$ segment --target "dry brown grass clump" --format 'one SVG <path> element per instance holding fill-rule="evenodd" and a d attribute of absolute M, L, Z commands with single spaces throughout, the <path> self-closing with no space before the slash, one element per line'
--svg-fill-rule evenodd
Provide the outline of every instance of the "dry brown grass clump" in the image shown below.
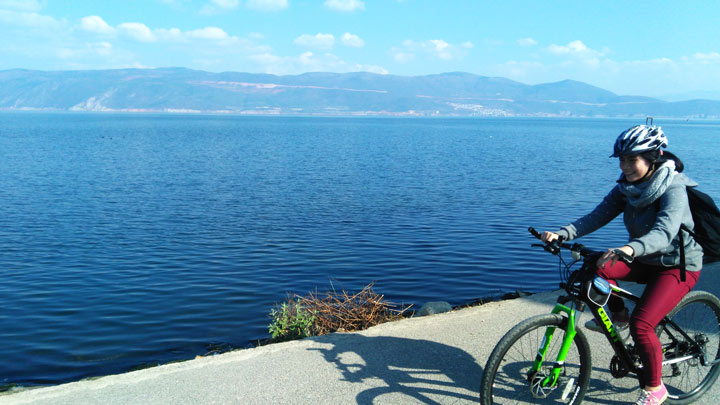
<path fill-rule="evenodd" d="M 317 291 L 305 297 L 298 297 L 299 303 L 307 310 L 315 315 L 315 320 L 311 328 L 311 335 L 322 335 L 338 331 L 354 331 L 363 330 L 382 323 L 399 319 L 403 317 L 403 313 L 409 309 L 411 305 L 400 308 L 396 305 L 385 300 L 383 295 L 376 294 L 371 287 L 375 284 L 371 283 L 355 294 L 351 294 L 344 290 L 340 292 L 333 290 L 320 295 Z"/>
<path fill-rule="evenodd" d="M 402 318 L 404 313 L 412 306 L 400 307 L 385 300 L 383 295 L 377 294 L 372 288 L 374 284 L 370 283 L 359 292 L 352 294 L 344 290 L 338 292 L 334 289 L 321 294 L 316 291 L 310 293 L 306 296 L 293 296 L 271 313 L 274 322 L 270 325 L 270 331 L 275 341 L 296 339 L 308 336 L 317 336 L 339 331 L 344 331 L 348 332 L 362 330 L 378 324 Z"/>

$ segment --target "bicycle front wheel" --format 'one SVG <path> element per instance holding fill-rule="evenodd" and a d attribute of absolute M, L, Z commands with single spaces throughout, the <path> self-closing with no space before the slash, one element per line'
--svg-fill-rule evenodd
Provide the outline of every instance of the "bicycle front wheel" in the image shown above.
<path fill-rule="evenodd" d="M 686 359 L 675 363 L 664 365 L 662 371 L 662 379 L 668 390 L 669 394 L 668 403 L 677 404 L 688 404 L 697 400 L 710 389 L 720 373 L 720 364 L 712 364 L 716 359 L 720 358 L 720 302 L 717 297 L 707 292 L 701 291 L 693 291 L 686 295 L 680 303 L 666 316 L 675 323 L 695 342 L 702 348 L 700 352 L 672 327 L 668 325 L 660 330 L 659 336 L 663 349 L 665 363 L 680 359 Z"/>
<path fill-rule="evenodd" d="M 589 345 L 582 331 L 578 329 L 566 358 L 559 378 L 556 384 L 550 387 L 542 387 L 540 382 L 549 375 L 555 362 L 568 326 L 568 318 L 554 313 L 530 318 L 513 327 L 499 342 L 491 354 L 484 369 L 480 393 L 480 397 L 482 405 L 501 404 L 579 404 L 582 400 L 589 384 L 591 368 L 591 358 Z M 543 341 L 546 331 L 550 326 L 555 329 L 542 366 L 536 374 L 529 373 Z"/>

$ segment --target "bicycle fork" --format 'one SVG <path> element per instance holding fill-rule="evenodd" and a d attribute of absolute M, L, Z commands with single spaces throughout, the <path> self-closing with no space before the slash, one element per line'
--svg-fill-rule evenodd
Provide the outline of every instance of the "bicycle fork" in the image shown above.
<path fill-rule="evenodd" d="M 556 314 L 563 312 L 567 315 L 568 326 L 555 362 L 550 370 L 547 374 L 541 371 L 546 356 L 555 332 L 556 327 L 548 327 L 545 332 L 544 336 L 532 366 L 527 374 L 533 396 L 537 398 L 544 398 L 548 396 L 551 391 L 555 390 L 558 386 L 558 381 L 564 367 L 565 361 L 577 332 L 575 328 L 575 310 L 559 303 L 558 302 L 551 313 Z M 568 383 L 563 393 L 563 398 L 567 395 L 574 382 L 571 379 Z"/>

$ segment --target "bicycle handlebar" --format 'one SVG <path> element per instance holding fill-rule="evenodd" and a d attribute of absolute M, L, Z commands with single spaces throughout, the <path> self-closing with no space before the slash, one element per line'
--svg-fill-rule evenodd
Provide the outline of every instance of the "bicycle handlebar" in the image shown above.
<path fill-rule="evenodd" d="M 596 269 L 596 258 L 603 254 L 601 252 L 586 248 L 582 244 L 576 243 L 571 244 L 563 242 L 563 238 L 561 236 L 559 240 L 551 242 L 544 242 L 541 244 L 533 244 L 531 245 L 541 247 L 546 251 L 560 258 L 560 277 L 561 281 L 560 286 L 568 292 L 569 296 L 575 297 L 579 294 L 585 279 L 585 275 L 594 274 Z M 565 262 L 561 254 L 561 249 L 566 249 L 572 252 L 574 261 L 570 263 Z M 572 271 L 571 266 L 582 257 L 584 262 L 582 268 Z M 535 237 L 541 240 L 541 234 L 531 227 L 527 230 Z M 561 300 L 572 299 L 567 297 L 560 297 Z"/>
<path fill-rule="evenodd" d="M 561 248 L 569 250 L 575 252 L 579 253 L 582 257 L 586 257 L 603 253 L 601 252 L 587 248 L 583 245 L 578 243 L 568 244 L 570 243 L 564 243 L 561 236 L 557 242 L 545 242 L 541 245 L 536 245 L 544 248 L 545 250 L 554 255 L 558 255 Z M 533 227 L 529 227 L 528 230 L 534 237 L 541 240 L 541 234 L 534 229 Z"/>

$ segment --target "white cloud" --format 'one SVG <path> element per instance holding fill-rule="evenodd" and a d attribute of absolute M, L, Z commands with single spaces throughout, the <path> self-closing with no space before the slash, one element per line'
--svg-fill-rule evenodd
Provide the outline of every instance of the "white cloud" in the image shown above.
<path fill-rule="evenodd" d="M 177 28 L 164 29 L 160 28 L 162 29 L 157 29 L 153 30 L 153 32 L 159 40 L 170 41 L 185 40 L 185 35 L 182 31 Z"/>
<path fill-rule="evenodd" d="M 0 22 L 2 22 L 9 26 L 15 26 L 35 28 L 43 30 L 52 30 L 61 28 L 65 23 L 64 21 L 58 20 L 52 17 L 31 12 L 19 11 L 12 11 L 0 9 Z"/>
<path fill-rule="evenodd" d="M 471 42 L 467 41 L 457 44 L 453 44 L 441 39 L 432 39 L 434 40 L 419 41 L 407 40 L 403 42 L 401 47 L 392 47 L 391 53 L 396 61 L 404 63 L 414 60 L 417 55 L 426 55 L 430 57 L 447 61 L 462 59 L 473 46 Z"/>
<path fill-rule="evenodd" d="M 720 53 L 716 52 L 712 52 L 708 53 L 695 53 L 691 58 L 703 64 L 717 63 L 720 62 Z"/>
<path fill-rule="evenodd" d="M 447 60 L 452 59 L 452 55 L 449 51 L 449 45 L 446 41 L 442 40 L 430 40 L 421 44 L 422 47 L 427 47 L 431 53 L 433 53 L 441 59 Z"/>
<path fill-rule="evenodd" d="M 246 5 L 248 8 L 260 11 L 277 11 L 285 9 L 288 7 L 288 0 L 247 0 Z"/>
<path fill-rule="evenodd" d="M 343 34 L 341 38 L 342 42 L 345 46 L 353 47 L 357 47 L 359 48 L 364 46 L 365 44 L 364 40 L 363 40 L 358 36 L 347 32 Z"/>
<path fill-rule="evenodd" d="M 488 68 L 487 73 L 531 84 L 551 82 L 567 79 L 577 80 L 609 90 L 622 95 L 627 94 L 649 96 L 656 96 L 668 93 L 668 83 L 672 83 L 672 89 L 706 89 L 711 82 L 720 83 L 720 54 L 708 53 L 683 57 L 675 60 L 663 57 L 649 59 L 616 61 L 608 58 L 594 56 L 540 61 L 511 61 Z M 717 58 L 715 65 L 704 62 Z"/>
<path fill-rule="evenodd" d="M 351 12 L 357 10 L 364 10 L 365 6 L 364 1 L 360 0 L 326 0 L 324 3 L 325 6 L 331 9 L 338 11 L 347 12 Z"/>
<path fill-rule="evenodd" d="M 256 71 L 258 65 L 249 60 L 249 55 L 271 53 L 270 48 L 262 44 L 263 40 L 257 35 L 244 38 L 234 36 L 220 28 L 211 26 L 185 30 L 171 27 L 157 28 L 145 24 L 139 20 L 117 24 L 110 24 L 99 15 L 88 15 L 71 22 L 29 12 L 13 11 L 0 9 L 0 29 L 14 35 L 14 42 L 33 45 L 22 47 L 5 47 L 0 59 L 22 61 L 24 67 L 46 69 L 100 69 L 147 65 L 181 64 L 200 69 L 205 62 L 210 70 L 237 70 Z"/>
<path fill-rule="evenodd" d="M 603 53 L 592 49 L 586 46 L 581 40 L 576 40 L 571 42 L 564 46 L 553 44 L 548 47 L 548 51 L 554 54 L 559 55 L 567 55 L 586 56 L 591 55 L 598 56 L 602 56 Z"/>
<path fill-rule="evenodd" d="M 311 67 L 313 66 L 319 65 L 321 64 L 319 60 L 320 59 L 315 58 L 314 54 L 311 52 L 304 52 L 299 56 L 298 61 L 303 65 L 311 68 L 306 70 L 312 70 L 316 71 L 320 69 L 314 68 Z"/>
<path fill-rule="evenodd" d="M 579 70 L 584 70 L 588 69 L 593 70 L 598 69 L 602 66 L 607 66 L 608 59 L 604 56 L 611 51 L 605 47 L 602 51 L 595 50 L 589 47 L 579 40 L 575 40 L 563 46 L 554 44 L 547 47 L 547 51 L 551 54 L 562 57 L 560 66 L 569 69 L 572 67 Z"/>
<path fill-rule="evenodd" d="M 649 63 L 652 63 L 658 65 L 674 64 L 674 63 L 671 59 L 663 57 L 664 58 L 658 58 L 650 60 Z"/>
<path fill-rule="evenodd" d="M 216 40 L 225 40 L 231 38 L 225 31 L 220 28 L 216 27 L 205 27 L 205 28 L 188 31 L 185 34 L 187 38 L 195 39 Z"/>
<path fill-rule="evenodd" d="M 335 44 L 336 40 L 333 34 L 319 33 L 314 35 L 304 34 L 298 37 L 294 40 L 294 44 L 301 46 L 315 49 L 326 50 L 332 49 Z M 359 48 L 364 46 L 366 42 L 358 36 L 347 32 L 340 37 L 340 42 L 344 45 L 350 47 L 355 47 Z"/>
<path fill-rule="evenodd" d="M 154 42 L 158 41 L 185 42 L 192 40 L 222 42 L 227 43 L 232 42 L 236 43 L 241 42 L 240 38 L 230 35 L 221 28 L 211 26 L 187 31 L 183 31 L 177 28 L 162 28 L 152 29 L 144 24 L 135 22 L 120 23 L 117 27 L 113 27 L 108 24 L 99 16 L 88 16 L 81 19 L 80 28 L 85 31 L 98 34 L 121 34 L 141 42 Z"/>
<path fill-rule="evenodd" d="M 152 42 L 156 40 L 155 36 L 151 30 L 144 24 L 135 22 L 130 22 L 126 23 L 118 24 L 118 29 L 130 37 L 142 42 Z"/>
<path fill-rule="evenodd" d="M 335 40 L 334 36 L 331 34 L 327 34 L 319 33 L 315 35 L 304 34 L 295 39 L 294 42 L 296 45 L 320 49 L 330 49 L 333 47 Z"/>
<path fill-rule="evenodd" d="M 529 38 L 522 38 L 517 40 L 517 43 L 522 46 L 528 47 L 537 45 L 538 43 L 535 39 L 531 38 L 527 37 Z"/>
<path fill-rule="evenodd" d="M 0 9 L 12 10 L 30 12 L 39 12 L 42 8 L 40 4 L 37 0 L 0 0 Z"/>
<path fill-rule="evenodd" d="M 261 65 L 264 72 L 274 74 L 294 74 L 312 71 L 327 71 L 329 65 L 335 66 L 339 59 L 332 54 L 318 55 L 308 51 L 296 56 L 280 56 L 267 52 L 249 56 L 253 61 Z"/>
<path fill-rule="evenodd" d="M 346 62 L 334 54 L 328 53 L 317 54 L 312 52 L 304 52 L 296 56 L 280 56 L 267 52 L 250 55 L 249 59 L 261 66 L 261 70 L 266 73 L 282 75 L 285 74 L 297 74 L 312 71 L 326 71 L 343 73 L 365 71 L 380 74 L 389 74 L 387 70 L 379 66 Z"/>
<path fill-rule="evenodd" d="M 86 16 L 81 19 L 81 23 L 80 25 L 83 30 L 95 33 L 102 34 L 111 34 L 115 32 L 114 28 L 107 24 L 101 17 L 97 16 Z"/>
<path fill-rule="evenodd" d="M 104 42 L 92 43 L 88 43 L 74 48 L 68 47 L 60 47 L 55 50 L 57 56 L 62 59 L 69 61 L 99 57 L 110 59 L 114 57 L 114 49 L 111 43 L 103 41 Z"/>
<path fill-rule="evenodd" d="M 105 57 L 108 57 L 112 55 L 113 51 L 113 47 L 111 43 L 103 41 L 94 45 L 94 51 L 97 55 Z"/>

